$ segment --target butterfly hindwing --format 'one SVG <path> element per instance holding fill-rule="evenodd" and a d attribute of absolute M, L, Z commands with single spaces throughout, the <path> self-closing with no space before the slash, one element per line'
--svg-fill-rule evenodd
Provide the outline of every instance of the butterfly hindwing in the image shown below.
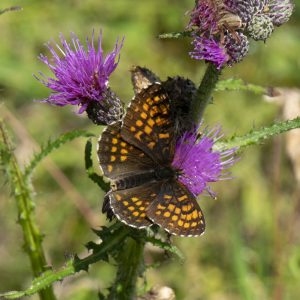
<path fill-rule="evenodd" d="M 170 233 L 175 235 L 186 236 L 200 236 L 205 230 L 205 222 L 203 214 L 198 204 L 194 195 L 181 183 L 174 179 L 163 183 L 161 185 L 160 191 L 155 200 L 152 202 L 147 211 L 147 217 Z"/>
<path fill-rule="evenodd" d="M 100 166 L 105 176 L 111 179 L 115 179 L 137 174 L 140 172 L 144 172 L 153 168 L 155 164 L 150 157 L 137 148 L 122 139 L 120 132 L 121 126 L 121 122 L 117 122 L 112 125 L 107 126 L 107 128 L 103 131 L 100 139 L 99 139 L 97 152 Z"/>
<path fill-rule="evenodd" d="M 124 140 L 140 149 L 147 154 L 156 162 L 161 165 L 171 164 L 174 154 L 175 147 L 174 136 L 174 123 L 170 115 L 170 100 L 168 96 L 165 92 L 161 84 L 155 83 L 146 89 L 142 90 L 131 102 L 128 108 L 122 124 L 121 134 Z"/>
<path fill-rule="evenodd" d="M 147 217 L 147 210 L 149 206 L 154 200 L 158 193 L 157 188 L 159 188 L 159 184 L 155 182 L 150 183 L 144 184 L 136 187 L 127 189 L 114 191 L 110 192 L 109 196 L 110 200 L 110 206 L 115 216 L 121 221 L 132 227 L 140 228 L 149 227 L 152 223 Z"/>

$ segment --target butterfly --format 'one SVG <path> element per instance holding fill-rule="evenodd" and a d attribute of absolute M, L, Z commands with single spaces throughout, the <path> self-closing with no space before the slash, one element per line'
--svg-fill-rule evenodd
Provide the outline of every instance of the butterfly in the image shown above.
<path fill-rule="evenodd" d="M 183 236 L 197 236 L 203 233 L 205 229 L 205 223 L 203 215 L 194 195 L 178 179 L 179 171 L 172 166 L 175 150 L 176 138 L 175 129 L 175 121 L 171 113 L 171 100 L 162 83 L 151 83 L 148 87 L 139 91 L 131 102 L 122 121 L 117 122 L 106 127 L 99 140 L 97 151 L 100 167 L 103 173 L 111 182 L 111 189 L 106 196 L 104 204 L 104 211 L 111 211 L 120 221 L 132 227 L 143 228 L 156 224 L 171 234 Z"/>

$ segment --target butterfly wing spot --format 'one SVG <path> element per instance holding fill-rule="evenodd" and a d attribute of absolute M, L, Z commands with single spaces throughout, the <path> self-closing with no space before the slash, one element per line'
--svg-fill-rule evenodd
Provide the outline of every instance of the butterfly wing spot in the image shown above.
<path fill-rule="evenodd" d="M 144 133 L 142 131 L 138 131 L 134 136 L 135 136 L 135 138 L 139 140 L 140 142 L 141 140 L 141 135 Z"/>
<path fill-rule="evenodd" d="M 159 136 L 160 139 L 166 139 L 170 137 L 169 133 L 160 133 Z"/>
<path fill-rule="evenodd" d="M 140 115 L 142 119 L 146 120 L 148 117 L 148 115 L 144 112 L 143 111 Z"/>
<path fill-rule="evenodd" d="M 137 120 L 136 123 L 136 124 L 138 127 L 142 127 L 143 126 L 143 122 L 141 120 Z"/>
<path fill-rule="evenodd" d="M 162 204 L 158 204 L 157 209 L 161 210 L 165 210 L 166 207 L 161 205 Z"/>
<path fill-rule="evenodd" d="M 131 200 L 134 202 L 136 202 L 140 199 L 137 197 L 132 197 Z"/>
<path fill-rule="evenodd" d="M 113 153 L 117 152 L 117 147 L 115 146 L 114 145 L 111 149 L 112 154 Z"/>
<path fill-rule="evenodd" d="M 133 214 L 133 216 L 137 217 L 141 214 L 137 211 L 134 211 Z"/>
<path fill-rule="evenodd" d="M 120 156 L 121 163 L 122 162 L 123 162 L 127 160 L 127 156 Z"/>
<path fill-rule="evenodd" d="M 144 103 L 143 106 L 142 106 L 145 111 L 149 111 L 149 107 L 150 108 L 148 104 L 146 103 Z"/>
<path fill-rule="evenodd" d="M 167 194 L 166 194 L 162 197 L 164 197 L 164 199 L 168 200 L 172 199 L 172 196 L 171 196 Z"/>
<path fill-rule="evenodd" d="M 178 220 L 179 216 L 178 218 L 178 215 L 173 215 L 172 217 L 172 221 L 174 221 L 174 222 Z"/>
<path fill-rule="evenodd" d="M 150 135 L 151 134 L 153 130 L 151 128 L 151 126 L 150 128 L 147 124 L 144 129 L 147 134 Z"/>
<path fill-rule="evenodd" d="M 168 207 L 169 211 L 173 212 L 175 210 L 176 206 L 173 204 L 169 204 Z"/>
<path fill-rule="evenodd" d="M 136 130 L 137 129 L 133 126 L 131 126 L 130 129 L 131 132 L 135 132 Z"/>
<path fill-rule="evenodd" d="M 109 173 L 111 173 L 113 169 L 113 166 L 112 165 L 108 165 L 107 168 Z"/>
<path fill-rule="evenodd" d="M 115 144 L 113 145 L 118 144 L 118 139 L 117 138 L 113 138 L 112 140 L 112 144 Z"/>
<path fill-rule="evenodd" d="M 128 154 L 128 150 L 127 150 L 124 148 L 122 148 L 120 152 L 122 154 Z"/>
<path fill-rule="evenodd" d="M 155 123 L 155 121 L 151 118 L 150 117 L 147 121 L 148 125 L 151 127 L 153 127 Z"/>
<path fill-rule="evenodd" d="M 112 155 L 111 156 L 110 161 L 113 162 L 116 160 L 116 156 Z"/>
<path fill-rule="evenodd" d="M 172 214 L 168 211 L 164 213 L 164 217 L 169 218 L 171 215 Z"/>
<path fill-rule="evenodd" d="M 202 213 L 201 212 L 197 212 L 195 209 L 192 213 L 193 220 L 194 219 L 199 219 L 197 218 L 202 216 Z"/>

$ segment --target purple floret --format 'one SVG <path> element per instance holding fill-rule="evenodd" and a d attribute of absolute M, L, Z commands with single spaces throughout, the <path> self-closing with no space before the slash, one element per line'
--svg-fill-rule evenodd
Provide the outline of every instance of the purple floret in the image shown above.
<path fill-rule="evenodd" d="M 200 36 L 194 36 L 194 39 L 192 43 L 194 46 L 194 50 L 190 52 L 190 56 L 195 59 L 200 60 L 204 60 L 209 61 L 215 64 L 218 69 L 220 69 L 229 59 L 229 57 L 226 52 L 226 49 L 219 44 L 213 37 L 209 38 L 207 38 Z"/>
<path fill-rule="evenodd" d="M 199 138 L 197 131 L 193 132 L 185 133 L 177 143 L 174 159 L 172 163 L 173 167 L 179 171 L 179 181 L 182 183 L 196 196 L 200 194 L 205 190 L 212 194 L 213 194 L 208 185 L 209 182 L 215 182 L 221 180 L 228 179 L 228 173 L 223 173 L 226 169 L 233 165 L 236 160 L 234 156 L 236 149 L 231 149 L 224 151 L 214 151 L 213 147 L 216 140 L 223 136 L 220 134 L 221 128 L 216 128 L 203 134 Z"/>
<path fill-rule="evenodd" d="M 47 46 L 52 55 L 51 59 L 41 54 L 39 59 L 46 64 L 54 74 L 55 78 L 47 77 L 40 72 L 41 78 L 38 78 L 42 83 L 53 91 L 51 95 L 44 101 L 54 105 L 63 106 L 70 104 L 80 106 L 79 113 L 84 112 L 91 101 L 99 101 L 103 100 L 104 95 L 108 87 L 109 77 L 118 65 L 120 52 L 124 41 L 116 42 L 113 51 L 104 56 L 102 48 L 102 34 L 100 33 L 97 42 L 97 50 L 94 46 L 94 32 L 90 42 L 88 38 L 86 39 L 87 49 L 81 43 L 75 34 L 71 34 L 71 44 L 67 42 L 63 35 L 60 35 L 61 46 L 57 44 L 54 47 L 49 44 Z"/>

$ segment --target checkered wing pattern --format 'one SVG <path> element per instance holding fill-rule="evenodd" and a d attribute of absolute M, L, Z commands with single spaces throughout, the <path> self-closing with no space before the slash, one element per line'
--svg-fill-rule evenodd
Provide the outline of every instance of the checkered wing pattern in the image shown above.
<path fill-rule="evenodd" d="M 158 194 L 160 186 L 160 184 L 156 182 L 152 182 L 138 186 L 133 188 L 122 190 L 114 191 L 109 194 L 110 202 L 110 206 L 115 216 L 122 222 L 132 227 L 141 228 L 147 227 L 153 224 L 147 217 L 147 210 L 150 204 L 154 201 Z"/>
<path fill-rule="evenodd" d="M 186 187 L 176 180 L 173 180 L 166 183 L 162 183 L 159 193 L 149 207 L 147 211 L 147 216 L 150 220 L 159 225 L 171 234 L 182 236 L 199 236 L 205 231 L 205 222 L 203 214 L 194 196 Z"/>
<path fill-rule="evenodd" d="M 170 115 L 170 101 L 161 84 L 155 83 L 146 89 L 141 91 L 131 102 L 123 121 L 121 132 L 121 135 L 124 140 L 140 149 L 144 152 L 156 162 L 161 165 L 167 165 L 171 163 L 173 159 L 175 147 L 174 136 L 174 123 Z"/>
<path fill-rule="evenodd" d="M 155 164 L 152 159 L 140 150 L 122 139 L 120 132 L 121 126 L 121 121 L 116 123 L 108 126 L 103 132 L 98 142 L 98 147 L 97 152 L 100 166 L 105 176 L 111 179 L 119 179 L 128 176 L 133 175 L 137 175 L 141 172 L 145 172 L 154 168 Z"/>

